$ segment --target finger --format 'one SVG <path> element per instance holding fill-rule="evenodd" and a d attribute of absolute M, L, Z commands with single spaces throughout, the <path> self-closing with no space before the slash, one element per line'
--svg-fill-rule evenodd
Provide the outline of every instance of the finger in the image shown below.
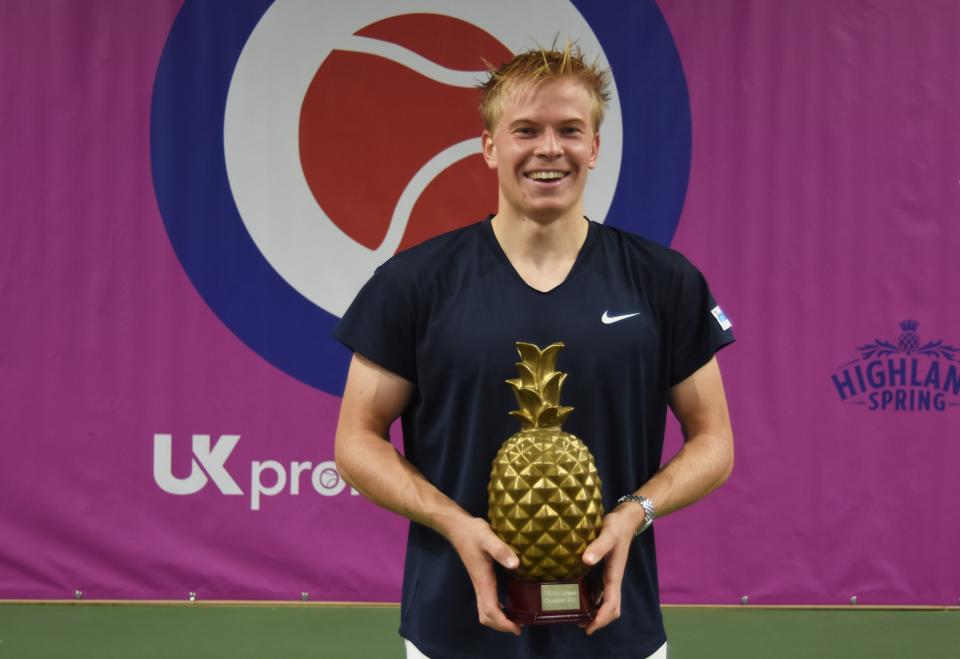
<path fill-rule="evenodd" d="M 627 557 L 626 552 L 622 550 L 614 549 L 608 556 L 603 569 L 604 599 L 606 599 L 609 590 L 612 589 L 619 593 L 625 570 Z"/>
<path fill-rule="evenodd" d="M 510 547 L 500 539 L 491 531 L 489 539 L 486 540 L 482 546 L 483 550 L 497 562 L 504 567 L 511 570 L 516 569 L 519 565 L 519 559 Z"/>
<path fill-rule="evenodd" d="M 622 581 L 625 570 L 626 552 L 621 548 L 611 552 L 604 566 L 603 575 L 603 592 L 601 605 L 595 618 L 586 626 L 586 633 L 589 635 L 614 621 L 620 617 L 620 606 Z"/>
<path fill-rule="evenodd" d="M 507 618 L 502 609 L 497 606 L 496 608 L 486 609 L 480 612 L 479 619 L 480 623 L 495 630 L 519 636 L 521 633 L 521 628 L 514 622 Z"/>
<path fill-rule="evenodd" d="M 607 555 L 615 547 L 615 540 L 612 534 L 601 532 L 600 535 L 586 548 L 582 556 L 582 561 L 588 565 L 595 565 Z"/>
<path fill-rule="evenodd" d="M 585 630 L 587 635 L 591 635 L 600 629 L 606 626 L 620 617 L 620 610 L 619 593 L 616 594 L 615 601 L 605 592 L 604 597 L 604 601 L 597 613 L 596 617 L 586 626 Z"/>
<path fill-rule="evenodd" d="M 496 590 L 495 579 L 489 581 L 485 580 L 476 583 L 477 604 L 480 623 L 499 631 L 520 635 L 521 631 L 518 625 L 506 617 L 500 605 Z"/>
<path fill-rule="evenodd" d="M 620 617 L 620 595 L 621 579 L 611 580 L 605 573 L 602 601 L 595 617 L 586 627 L 586 633 L 589 635 L 614 621 Z"/>
<path fill-rule="evenodd" d="M 490 558 L 486 557 L 472 565 L 472 569 L 468 569 L 476 594 L 478 615 L 480 623 L 496 630 L 517 635 L 521 633 L 520 627 L 506 617 L 500 604 L 497 592 L 497 581 Z"/>

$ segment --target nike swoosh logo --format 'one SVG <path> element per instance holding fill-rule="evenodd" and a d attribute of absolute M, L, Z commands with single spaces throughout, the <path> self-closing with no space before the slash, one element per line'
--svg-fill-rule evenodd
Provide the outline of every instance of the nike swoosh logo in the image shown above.
<path fill-rule="evenodd" d="M 610 316 L 606 310 L 601 319 L 604 324 L 612 324 L 620 321 L 640 314 L 640 312 L 626 314 L 615 316 Z"/>

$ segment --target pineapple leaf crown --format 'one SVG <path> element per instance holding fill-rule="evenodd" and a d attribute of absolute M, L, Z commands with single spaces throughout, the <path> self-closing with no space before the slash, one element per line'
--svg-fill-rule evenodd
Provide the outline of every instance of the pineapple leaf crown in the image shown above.
<path fill-rule="evenodd" d="M 520 409 L 508 413 L 519 420 L 523 429 L 559 427 L 575 408 L 560 405 L 559 400 L 561 389 L 568 374 L 555 371 L 557 355 L 564 346 L 562 342 L 553 343 L 542 350 L 534 344 L 518 341 L 516 345 L 521 361 L 516 363 L 519 377 L 505 380 L 515 395 Z"/>
<path fill-rule="evenodd" d="M 907 332 L 915 332 L 919 326 L 919 322 L 915 320 L 908 319 L 900 322 L 899 325 L 902 331 Z"/>

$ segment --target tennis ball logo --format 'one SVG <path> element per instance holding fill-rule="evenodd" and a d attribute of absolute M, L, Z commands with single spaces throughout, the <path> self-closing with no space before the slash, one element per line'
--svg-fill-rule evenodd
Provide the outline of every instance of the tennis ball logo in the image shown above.
<path fill-rule="evenodd" d="M 377 3 L 278 2 L 272 3 L 247 40 L 233 70 L 223 119 L 224 153 L 231 195 L 247 234 L 276 274 L 310 303 L 334 316 L 341 316 L 375 269 L 398 251 L 447 230 L 473 222 L 496 209 L 497 181 L 482 161 L 477 84 L 486 77 L 484 60 L 499 64 L 533 43 L 549 43 L 558 29 L 582 39 L 586 51 L 602 54 L 602 48 L 576 8 L 565 0 L 538 3 L 396 0 L 388 5 Z M 613 198 L 620 166 L 621 127 L 614 86 L 613 99 L 605 126 L 605 145 L 584 197 L 589 216 L 602 221 Z M 552 17 L 548 33 L 542 25 L 545 12 Z"/>
<path fill-rule="evenodd" d="M 390 231 L 392 221 L 404 225 L 390 246 L 393 251 L 405 249 L 443 231 L 473 222 L 496 208 L 496 181 L 479 154 L 471 154 L 446 166 L 421 189 L 407 218 L 394 212 L 416 174 L 448 148 L 476 138 L 483 128 L 477 111 L 479 92 L 474 88 L 445 83 L 430 75 L 429 65 L 476 75 L 479 82 L 485 61 L 498 62 L 511 58 L 511 52 L 479 27 L 452 17 L 434 14 L 409 14 L 380 20 L 355 32 L 355 36 L 401 47 L 424 58 L 403 63 L 372 53 L 335 50 L 321 64 L 305 95 L 299 122 L 299 148 L 304 175 L 315 200 L 338 228 L 369 250 L 379 250 Z"/>

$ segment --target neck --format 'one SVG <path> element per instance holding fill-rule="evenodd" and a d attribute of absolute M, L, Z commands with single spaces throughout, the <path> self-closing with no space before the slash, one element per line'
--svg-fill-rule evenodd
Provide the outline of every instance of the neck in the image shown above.
<path fill-rule="evenodd" d="M 491 222 L 495 237 L 515 270 L 528 285 L 537 290 L 547 292 L 561 284 L 570 272 L 589 232 L 589 224 L 582 215 L 559 218 L 547 222 L 539 221 L 524 217 L 512 217 L 498 213 Z"/>
<path fill-rule="evenodd" d="M 511 261 L 517 260 L 532 261 L 538 263 L 553 261 L 559 259 L 565 261 L 575 259 L 587 237 L 588 223 L 578 208 L 578 212 L 546 220 L 499 212 L 492 220 L 492 225 L 496 238 Z"/>

